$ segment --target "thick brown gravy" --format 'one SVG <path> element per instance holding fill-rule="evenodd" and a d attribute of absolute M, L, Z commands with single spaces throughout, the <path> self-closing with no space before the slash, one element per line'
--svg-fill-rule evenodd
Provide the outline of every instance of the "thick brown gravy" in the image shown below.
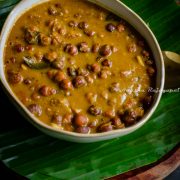
<path fill-rule="evenodd" d="M 151 104 L 154 96 L 147 91 L 152 86 L 155 76 L 155 68 L 153 58 L 149 49 L 143 38 L 124 20 L 99 7 L 82 0 L 52 0 L 47 3 L 44 3 L 29 10 L 19 18 L 13 27 L 8 39 L 5 54 L 5 59 L 4 63 L 7 79 L 13 91 L 23 104 L 41 121 L 51 126 L 68 131 L 74 131 L 80 133 L 88 133 L 103 132 L 127 127 L 134 124 L 139 121 Z"/>

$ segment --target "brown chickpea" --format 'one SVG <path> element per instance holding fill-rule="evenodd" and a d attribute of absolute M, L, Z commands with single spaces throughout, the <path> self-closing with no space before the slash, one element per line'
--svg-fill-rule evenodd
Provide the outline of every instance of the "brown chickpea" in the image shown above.
<path fill-rule="evenodd" d="M 145 97 L 143 101 L 144 107 L 147 108 L 151 105 L 153 98 L 151 95 L 149 95 Z"/>
<path fill-rule="evenodd" d="M 97 100 L 98 95 L 91 92 L 90 92 L 85 95 L 85 96 L 88 102 L 92 104 L 96 102 Z"/>
<path fill-rule="evenodd" d="M 107 59 L 106 59 L 104 60 L 103 60 L 101 64 L 104 66 L 108 67 L 112 67 L 112 61 L 111 61 Z"/>
<path fill-rule="evenodd" d="M 59 58 L 52 62 L 52 67 L 60 70 L 63 70 L 65 66 L 65 57 L 60 57 L 62 58 Z"/>
<path fill-rule="evenodd" d="M 128 51 L 131 53 L 133 53 L 137 51 L 137 48 L 135 43 L 131 43 L 128 47 Z"/>
<path fill-rule="evenodd" d="M 60 35 L 56 34 L 51 37 L 52 41 L 51 39 L 51 44 L 57 46 L 58 45 L 62 45 L 63 42 Z"/>
<path fill-rule="evenodd" d="M 79 28 L 83 30 L 88 28 L 90 26 L 85 22 L 80 22 L 78 25 Z"/>
<path fill-rule="evenodd" d="M 144 62 L 148 65 L 153 65 L 153 61 L 149 59 Z"/>
<path fill-rule="evenodd" d="M 99 64 L 97 63 L 95 63 L 91 65 L 91 71 L 95 73 L 96 73 L 100 72 L 101 68 Z"/>
<path fill-rule="evenodd" d="M 98 107 L 97 107 L 94 105 L 93 105 L 89 107 L 88 112 L 92 115 L 97 116 L 102 114 L 102 109 Z"/>
<path fill-rule="evenodd" d="M 54 70 L 49 70 L 47 73 L 48 78 L 53 79 L 57 73 L 59 71 L 52 69 Z"/>
<path fill-rule="evenodd" d="M 41 45 L 46 46 L 47 46 L 51 44 L 51 38 L 45 35 L 41 34 L 40 37 L 40 39 Z"/>
<path fill-rule="evenodd" d="M 41 95 L 46 97 L 49 96 L 56 94 L 56 90 L 48 86 L 45 85 L 43 86 L 39 89 L 39 92 Z"/>
<path fill-rule="evenodd" d="M 62 120 L 63 125 L 64 124 L 68 124 L 72 123 L 73 115 L 72 113 L 68 113 L 66 114 L 65 114 Z"/>
<path fill-rule="evenodd" d="M 79 113 L 80 114 L 76 114 L 74 118 L 74 122 L 76 126 L 81 127 L 86 126 L 88 122 L 88 120 L 87 116 Z"/>
<path fill-rule="evenodd" d="M 22 82 L 23 80 L 23 79 L 22 75 L 18 72 L 9 71 L 8 74 L 8 79 L 11 84 L 17 84 Z"/>
<path fill-rule="evenodd" d="M 112 54 L 111 46 L 107 45 L 103 45 L 100 49 L 100 52 L 99 52 L 101 56 L 108 56 Z"/>
<path fill-rule="evenodd" d="M 115 110 L 113 109 L 109 109 L 111 110 L 106 110 L 103 114 L 103 116 L 111 118 L 115 116 Z"/>
<path fill-rule="evenodd" d="M 41 116 L 42 112 L 42 107 L 40 105 L 36 104 L 32 104 L 27 107 L 30 112 L 35 115 L 40 116 Z"/>
<path fill-rule="evenodd" d="M 120 33 L 124 31 L 125 30 L 125 26 L 122 24 L 118 24 L 116 28 L 119 33 L 120 31 Z"/>
<path fill-rule="evenodd" d="M 109 91 L 112 93 L 121 91 L 120 90 L 120 84 L 115 82 L 114 84 L 113 82 L 109 88 Z"/>
<path fill-rule="evenodd" d="M 30 26 L 32 27 L 29 27 L 25 29 L 25 33 L 24 37 L 25 41 L 29 44 L 38 44 L 39 42 L 39 31 L 38 27 L 34 26 Z"/>
<path fill-rule="evenodd" d="M 25 50 L 30 51 L 34 51 L 34 47 L 30 45 L 26 45 L 25 48 Z"/>
<path fill-rule="evenodd" d="M 116 129 L 123 128 L 124 128 L 124 124 L 122 123 L 120 118 L 119 117 L 115 117 L 111 119 L 112 124 Z"/>
<path fill-rule="evenodd" d="M 67 44 L 64 49 L 64 51 L 68 53 L 73 56 L 77 55 L 78 53 L 78 49 L 75 45 L 69 44 Z"/>
<path fill-rule="evenodd" d="M 147 73 L 151 76 L 153 76 L 155 73 L 155 69 L 152 67 L 148 67 L 147 69 Z"/>
<path fill-rule="evenodd" d="M 10 61 L 13 65 L 14 63 L 15 65 L 16 59 L 15 57 L 11 57 L 10 60 Z"/>
<path fill-rule="evenodd" d="M 77 75 L 86 77 L 87 75 L 88 77 L 89 73 L 85 68 L 79 68 L 81 67 L 77 68 Z"/>
<path fill-rule="evenodd" d="M 54 6 L 52 6 L 48 8 L 48 13 L 51 15 L 55 16 L 59 14 L 57 10 Z"/>
<path fill-rule="evenodd" d="M 118 48 L 114 47 L 116 46 L 111 45 L 111 49 L 113 53 L 117 52 L 118 50 Z"/>
<path fill-rule="evenodd" d="M 99 132 L 106 132 L 114 130 L 113 129 L 113 125 L 112 127 L 111 123 L 103 123 L 105 124 L 101 124 L 98 129 Z"/>
<path fill-rule="evenodd" d="M 73 87 L 71 81 L 67 79 L 63 79 L 59 84 L 59 87 L 63 90 L 71 90 Z"/>
<path fill-rule="evenodd" d="M 114 32 L 112 31 L 116 30 L 116 26 L 114 24 L 110 23 L 106 25 L 106 30 L 110 32 Z"/>
<path fill-rule="evenodd" d="M 150 53 L 148 51 L 144 50 L 143 49 L 142 54 L 143 56 L 148 57 L 150 56 Z"/>
<path fill-rule="evenodd" d="M 32 84 L 32 79 L 28 78 L 24 79 L 23 82 L 24 84 L 28 85 Z"/>
<path fill-rule="evenodd" d="M 53 51 L 52 52 L 46 53 L 45 56 L 44 56 L 47 61 L 52 62 L 56 60 L 58 56 L 57 52 Z"/>
<path fill-rule="evenodd" d="M 63 36 L 65 36 L 67 32 L 68 31 L 64 28 L 59 28 L 58 31 L 59 34 Z"/>
<path fill-rule="evenodd" d="M 69 21 L 68 24 L 68 26 L 74 28 L 78 26 L 78 23 L 72 20 L 73 21 Z"/>
<path fill-rule="evenodd" d="M 62 116 L 60 115 L 53 115 L 53 118 L 52 116 L 51 122 L 52 122 L 60 126 L 62 125 Z"/>
<path fill-rule="evenodd" d="M 73 84 L 75 88 L 78 88 L 86 85 L 87 83 L 84 77 L 85 76 L 78 76 L 73 79 Z"/>
<path fill-rule="evenodd" d="M 64 72 L 60 71 L 58 71 L 54 76 L 54 80 L 57 82 L 61 82 L 62 80 L 66 79 L 66 76 Z"/>
<path fill-rule="evenodd" d="M 79 13 L 76 13 L 76 15 L 75 13 L 73 17 L 77 19 L 81 19 L 82 17 L 83 16 Z"/>
<path fill-rule="evenodd" d="M 90 128 L 86 126 L 82 127 L 78 127 L 76 128 L 76 132 L 84 134 L 88 134 L 90 132 Z"/>
<path fill-rule="evenodd" d="M 98 77 L 102 79 L 107 79 L 110 74 L 111 76 L 111 72 L 107 70 L 103 69 L 105 70 L 101 70 L 98 74 Z"/>
<path fill-rule="evenodd" d="M 78 45 L 79 49 L 80 52 L 85 53 L 89 52 L 90 50 L 90 48 L 89 48 L 87 43 L 85 42 L 83 42 Z"/>
<path fill-rule="evenodd" d="M 84 34 L 85 34 L 90 37 L 94 36 L 95 35 L 95 31 L 87 29 L 84 30 Z"/>
<path fill-rule="evenodd" d="M 92 52 L 94 53 L 98 53 L 100 48 L 100 44 L 98 43 L 97 43 L 93 45 L 92 48 Z"/>
<path fill-rule="evenodd" d="M 77 69 L 73 66 L 67 68 L 67 72 L 70 77 L 76 77 L 77 75 Z"/>
<path fill-rule="evenodd" d="M 35 101 L 39 100 L 40 98 L 41 100 L 41 96 L 37 93 L 35 92 L 31 95 L 31 99 Z"/>
<path fill-rule="evenodd" d="M 96 59 L 97 62 L 102 62 L 104 59 L 104 57 L 98 56 Z"/>
<path fill-rule="evenodd" d="M 90 84 L 92 84 L 94 81 L 93 77 L 89 75 L 88 74 L 85 78 L 86 82 Z"/>
<path fill-rule="evenodd" d="M 134 124 L 136 121 L 137 116 L 136 115 L 135 111 L 131 110 L 128 110 L 128 112 L 127 110 L 123 116 L 123 121 L 125 122 L 126 126 L 128 126 Z"/>
<path fill-rule="evenodd" d="M 24 51 L 25 48 L 23 48 L 25 47 L 20 44 L 16 44 L 14 47 L 14 48 L 16 51 L 16 52 L 20 53 Z"/>

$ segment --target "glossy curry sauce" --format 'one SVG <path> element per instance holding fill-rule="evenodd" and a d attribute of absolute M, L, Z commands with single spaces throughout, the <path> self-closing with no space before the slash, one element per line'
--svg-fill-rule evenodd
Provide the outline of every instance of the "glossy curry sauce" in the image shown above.
<path fill-rule="evenodd" d="M 5 54 L 4 66 L 7 79 L 13 91 L 20 100 L 29 110 L 32 113 L 45 123 L 56 128 L 83 133 L 87 133 L 104 132 L 127 127 L 138 122 L 150 106 L 154 96 L 147 91 L 153 85 L 155 74 L 154 62 L 150 51 L 142 37 L 126 22 L 120 18 L 101 8 L 82 0 L 53 0 L 32 8 L 20 17 L 13 27 L 8 39 Z"/>

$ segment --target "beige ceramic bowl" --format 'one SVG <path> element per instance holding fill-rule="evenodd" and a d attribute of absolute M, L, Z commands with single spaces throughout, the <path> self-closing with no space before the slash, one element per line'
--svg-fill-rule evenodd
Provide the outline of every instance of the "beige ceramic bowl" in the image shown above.
<path fill-rule="evenodd" d="M 117 0 L 89 0 L 89 1 L 105 8 L 126 20 L 130 24 L 145 38 L 149 45 L 153 53 L 157 69 L 156 86 L 159 90 L 155 95 L 154 101 L 151 108 L 149 110 L 140 121 L 136 124 L 130 127 L 124 129 L 114 130 L 109 132 L 90 134 L 81 134 L 73 132 L 69 132 L 61 130 L 56 129 L 45 124 L 39 120 L 28 111 L 24 105 L 20 102 L 16 96 L 12 91 L 5 77 L 4 67 L 3 62 L 4 56 L 4 51 L 7 39 L 10 32 L 14 24 L 19 17 L 27 10 L 38 4 L 48 1 L 46 0 L 22 0 L 13 10 L 8 17 L 3 27 L 0 39 L 0 77 L 1 83 L 10 98 L 17 108 L 24 116 L 27 120 L 39 129 L 45 133 L 51 136 L 69 141 L 85 143 L 106 140 L 123 136 L 132 132 L 140 128 L 143 124 L 147 122 L 157 107 L 161 97 L 164 84 L 164 79 L 165 75 L 164 70 L 164 66 L 162 54 L 158 43 L 155 37 L 147 25 L 143 21 L 139 16 L 121 2 Z"/>

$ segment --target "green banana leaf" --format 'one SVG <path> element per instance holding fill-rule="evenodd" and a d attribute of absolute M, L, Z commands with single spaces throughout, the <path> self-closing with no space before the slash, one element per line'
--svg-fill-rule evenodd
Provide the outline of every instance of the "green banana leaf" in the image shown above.
<path fill-rule="evenodd" d="M 105 179 L 154 162 L 162 157 L 180 142 L 180 92 L 172 93 L 164 93 L 159 106 L 151 118 L 143 127 L 131 134 L 123 137 L 107 141 L 87 144 L 80 144 L 63 141 L 50 137 L 42 133 L 28 123 L 17 111 L 7 98 L 0 87 L 0 110 L 1 114 L 0 137 L 0 160 L 7 166 L 19 174 L 34 180 L 75 179 L 91 180 L 92 179 Z M 180 52 L 180 26 L 179 22 L 180 16 L 180 8 L 175 0 L 137 0 L 139 1 L 124 0 L 123 2 L 139 14 L 150 27 L 155 34 L 163 50 L 167 50 Z M 13 7 L 19 0 L 0 0 L 0 25 L 2 26 L 7 15 Z"/>

